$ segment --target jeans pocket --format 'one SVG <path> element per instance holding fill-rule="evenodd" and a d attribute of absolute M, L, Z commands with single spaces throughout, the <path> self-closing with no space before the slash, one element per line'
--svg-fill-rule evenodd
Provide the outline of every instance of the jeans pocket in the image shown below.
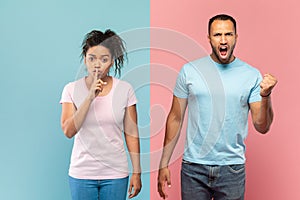
<path fill-rule="evenodd" d="M 237 164 L 235 165 L 227 165 L 228 168 L 230 172 L 237 174 L 244 171 L 245 169 L 245 165 L 243 164 Z"/>

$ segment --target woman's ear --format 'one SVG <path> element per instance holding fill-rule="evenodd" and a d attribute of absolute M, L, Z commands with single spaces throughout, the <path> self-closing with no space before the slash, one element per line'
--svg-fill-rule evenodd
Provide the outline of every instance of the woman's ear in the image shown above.
<path fill-rule="evenodd" d="M 115 61 L 114 57 L 112 55 L 111 62 L 111 66 L 109 67 L 112 67 L 114 65 Z"/>

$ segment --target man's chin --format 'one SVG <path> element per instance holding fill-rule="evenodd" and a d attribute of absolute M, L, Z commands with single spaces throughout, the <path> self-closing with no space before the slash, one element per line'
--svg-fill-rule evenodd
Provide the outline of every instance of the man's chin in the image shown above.
<path fill-rule="evenodd" d="M 218 59 L 221 64 L 228 64 L 230 62 L 230 58 L 226 56 L 227 57 L 223 57 L 219 56 Z"/>

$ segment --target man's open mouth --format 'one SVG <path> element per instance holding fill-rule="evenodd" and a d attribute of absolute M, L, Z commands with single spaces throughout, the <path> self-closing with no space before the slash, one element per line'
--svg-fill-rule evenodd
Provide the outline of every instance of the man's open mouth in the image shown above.
<path fill-rule="evenodd" d="M 227 56 L 228 48 L 227 46 L 221 46 L 219 49 L 219 50 L 221 57 L 226 57 Z"/>

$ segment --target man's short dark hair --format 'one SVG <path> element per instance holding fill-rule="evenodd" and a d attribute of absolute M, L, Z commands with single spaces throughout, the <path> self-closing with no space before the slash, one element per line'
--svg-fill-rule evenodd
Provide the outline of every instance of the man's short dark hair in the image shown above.
<path fill-rule="evenodd" d="M 216 20 L 222 20 L 224 21 L 229 20 L 233 23 L 235 31 L 236 34 L 236 22 L 234 18 L 233 17 L 226 14 L 219 14 L 213 17 L 209 20 L 208 29 L 208 34 L 210 34 L 210 32 L 211 24 Z"/>

